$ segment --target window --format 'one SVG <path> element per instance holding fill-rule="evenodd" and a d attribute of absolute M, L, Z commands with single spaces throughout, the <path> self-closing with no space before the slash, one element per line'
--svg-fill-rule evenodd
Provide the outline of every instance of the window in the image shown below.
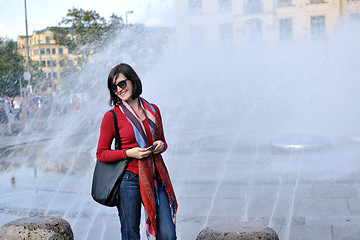
<path fill-rule="evenodd" d="M 64 65 L 64 60 L 60 60 L 59 64 L 61 66 L 59 67 L 64 67 L 65 63 Z"/>
<path fill-rule="evenodd" d="M 57 72 L 53 72 L 53 78 L 56 79 L 58 78 L 58 73 Z"/>
<path fill-rule="evenodd" d="M 232 24 L 223 24 L 221 25 L 220 26 L 220 40 L 221 44 L 226 45 L 232 45 L 233 41 L 233 29 Z"/>
<path fill-rule="evenodd" d="M 350 14 L 350 18 L 351 22 L 356 23 L 360 23 L 360 13 L 353 13 L 355 14 Z"/>
<path fill-rule="evenodd" d="M 201 45 L 203 42 L 203 28 L 200 26 L 191 26 L 190 29 L 190 40 L 191 44 L 196 45 Z"/>
<path fill-rule="evenodd" d="M 46 43 L 49 44 L 50 42 L 50 37 L 48 36 L 46 36 Z"/>
<path fill-rule="evenodd" d="M 262 24 L 261 20 L 249 20 L 247 23 L 248 36 L 248 40 L 251 42 L 260 42 L 262 39 L 263 32 L 262 28 Z"/>
<path fill-rule="evenodd" d="M 52 67 L 56 67 L 57 63 L 56 61 L 49 61 L 48 59 L 47 63 L 47 67 Z M 51 65 L 52 63 L 52 66 Z"/>
<path fill-rule="evenodd" d="M 54 48 L 52 48 L 52 54 L 56 54 L 56 49 Z"/>
<path fill-rule="evenodd" d="M 202 0 L 189 0 L 189 12 L 192 14 L 200 13 L 202 6 Z"/>
<path fill-rule="evenodd" d="M 310 0 L 310 4 L 314 4 L 325 3 L 325 1 L 323 0 Z"/>
<path fill-rule="evenodd" d="M 41 49 L 40 53 L 43 54 L 45 54 L 45 49 L 41 48 Z"/>
<path fill-rule="evenodd" d="M 325 28 L 325 16 L 315 16 L 311 17 L 311 30 L 312 38 L 317 39 L 315 38 L 320 38 L 324 36 L 325 36 L 326 29 Z"/>
<path fill-rule="evenodd" d="M 279 22 L 279 39 L 282 41 L 291 40 L 293 37 L 293 24 L 292 19 L 280 19 Z"/>
<path fill-rule="evenodd" d="M 46 62 L 45 61 L 41 61 L 40 66 L 42 67 L 46 67 Z"/>
<path fill-rule="evenodd" d="M 50 48 L 47 48 L 46 51 L 47 54 L 50 54 Z"/>
<path fill-rule="evenodd" d="M 51 72 L 48 73 L 48 78 L 51 79 L 52 77 L 53 76 Z"/>
<path fill-rule="evenodd" d="M 63 48 L 59 48 L 59 54 L 63 54 Z"/>
<path fill-rule="evenodd" d="M 278 6 L 291 6 L 292 4 L 291 0 L 278 0 Z"/>
<path fill-rule="evenodd" d="M 231 11 L 231 0 L 218 0 L 218 8 L 220 12 L 224 12 Z"/>
<path fill-rule="evenodd" d="M 248 0 L 248 5 L 247 9 L 248 13 L 258 13 L 262 11 L 262 4 L 261 0 Z"/>

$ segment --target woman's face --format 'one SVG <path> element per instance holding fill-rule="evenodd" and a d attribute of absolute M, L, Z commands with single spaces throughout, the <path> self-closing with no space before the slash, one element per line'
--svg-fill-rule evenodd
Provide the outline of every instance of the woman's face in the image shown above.
<path fill-rule="evenodd" d="M 118 84 L 122 81 L 123 81 L 126 80 L 126 84 L 126 87 L 122 88 L 121 89 L 118 85 L 117 87 L 117 91 L 115 93 L 121 100 L 126 101 L 132 100 L 133 86 L 132 82 L 129 80 L 127 80 L 126 79 L 126 78 L 121 72 L 112 84 Z"/>

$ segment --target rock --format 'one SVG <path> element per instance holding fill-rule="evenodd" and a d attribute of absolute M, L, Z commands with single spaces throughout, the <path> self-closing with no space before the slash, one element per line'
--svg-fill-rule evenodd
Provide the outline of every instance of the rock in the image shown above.
<path fill-rule="evenodd" d="M 277 233 L 272 229 L 261 224 L 253 222 L 232 222 L 230 223 L 223 223 L 208 227 L 201 231 L 197 236 L 196 240 L 279 240 Z"/>
<path fill-rule="evenodd" d="M 0 239 L 3 240 L 61 240 L 73 240 L 74 236 L 70 224 L 66 220 L 56 217 L 44 216 L 39 217 L 32 217 L 15 220 L 6 224 L 0 228 Z"/>
<path fill-rule="evenodd" d="M 14 121 L 10 121 L 10 129 L 11 133 L 15 134 L 19 133 L 24 129 L 25 125 L 25 123 L 20 121 L 18 121 L 12 120 Z"/>

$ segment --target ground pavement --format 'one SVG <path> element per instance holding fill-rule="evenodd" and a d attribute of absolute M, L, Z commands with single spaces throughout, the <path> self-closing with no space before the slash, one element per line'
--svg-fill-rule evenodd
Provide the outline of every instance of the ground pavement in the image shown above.
<path fill-rule="evenodd" d="M 198 138 L 198 132 L 190 131 L 182 138 L 168 138 L 170 148 L 164 155 L 176 191 L 179 204 L 177 223 L 178 239 L 183 240 L 195 239 L 198 233 L 205 227 L 219 222 L 238 221 L 255 221 L 264 223 L 274 229 L 282 240 L 320 240 L 351 240 L 360 239 L 359 153 L 358 146 L 353 144 L 329 149 L 319 152 L 287 154 L 275 152 L 266 144 L 253 146 L 246 139 L 238 141 L 227 147 L 217 144 L 204 146 L 202 142 L 211 138 L 205 134 Z M 2 156 L 0 178 L 0 226 L 12 220 L 28 216 L 49 215 L 62 217 L 71 223 L 76 239 L 98 240 L 103 239 L 120 239 L 119 224 L 115 208 L 109 208 L 98 205 L 89 197 L 93 163 L 91 159 L 84 171 L 68 171 L 52 169 L 43 170 L 24 154 Z M 0 146 L 19 144 L 19 138 L 14 136 L 2 137 L 0 139 Z M 21 136 L 21 141 L 33 141 L 37 139 L 33 134 Z M 141 230 L 144 238 L 144 226 L 142 221 Z M 210 136 L 215 140 L 222 136 Z M 190 144 L 177 144 L 184 141 Z"/>

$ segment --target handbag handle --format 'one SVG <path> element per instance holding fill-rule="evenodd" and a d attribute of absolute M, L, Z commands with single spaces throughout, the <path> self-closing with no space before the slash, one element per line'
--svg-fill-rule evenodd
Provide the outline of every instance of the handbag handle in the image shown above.
<path fill-rule="evenodd" d="M 114 124 L 115 132 L 115 150 L 121 150 L 121 142 L 120 138 L 118 125 L 116 113 L 112 110 L 109 110 L 112 112 Z"/>

